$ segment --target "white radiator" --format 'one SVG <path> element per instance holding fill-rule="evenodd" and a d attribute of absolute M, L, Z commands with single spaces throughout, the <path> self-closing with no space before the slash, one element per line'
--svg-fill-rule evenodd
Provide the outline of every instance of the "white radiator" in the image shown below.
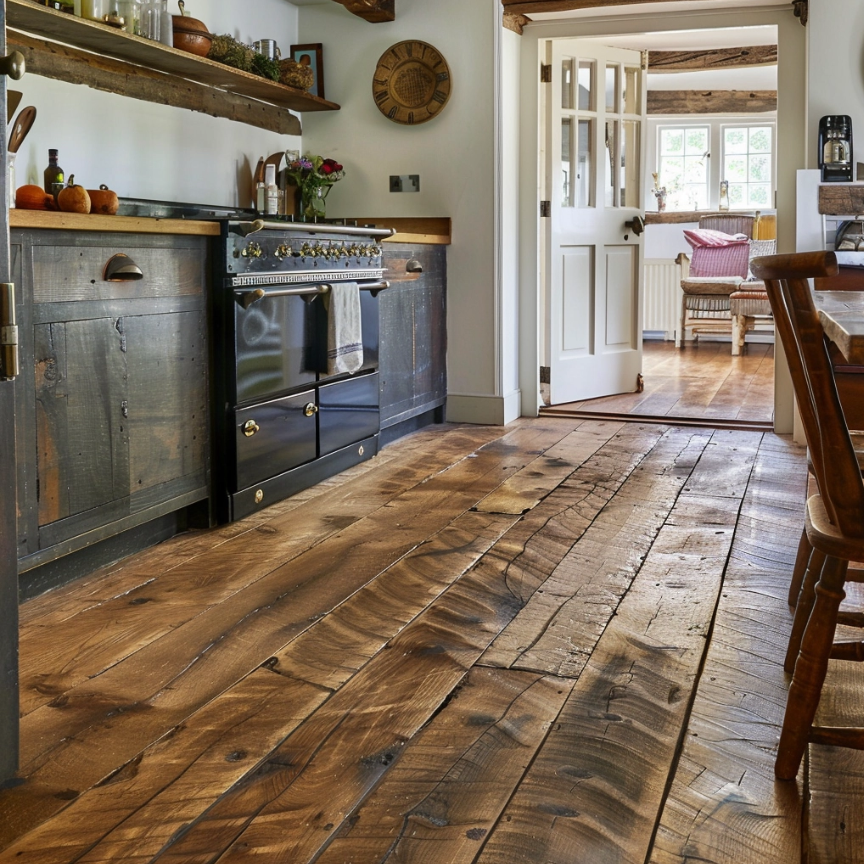
<path fill-rule="evenodd" d="M 681 267 L 672 259 L 644 259 L 644 277 L 643 332 L 664 332 L 666 340 L 674 340 L 676 330 L 679 325 L 681 310 Z"/>

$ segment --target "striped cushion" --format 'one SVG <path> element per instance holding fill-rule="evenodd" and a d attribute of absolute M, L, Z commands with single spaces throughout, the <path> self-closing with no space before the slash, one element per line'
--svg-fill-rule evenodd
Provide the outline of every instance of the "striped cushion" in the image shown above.
<path fill-rule="evenodd" d="M 724 247 L 709 247 L 699 246 L 694 248 L 689 274 L 690 277 L 721 277 L 728 276 L 739 277 L 743 280 L 747 278 L 749 266 L 749 242 L 743 242 Z"/>

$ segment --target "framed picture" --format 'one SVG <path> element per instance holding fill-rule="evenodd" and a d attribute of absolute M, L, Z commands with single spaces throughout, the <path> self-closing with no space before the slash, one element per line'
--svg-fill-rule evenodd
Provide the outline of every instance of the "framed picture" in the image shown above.
<path fill-rule="evenodd" d="M 322 51 L 322 43 L 312 43 L 314 44 L 296 45 L 290 46 L 290 57 L 300 64 L 312 67 L 314 75 L 314 83 L 308 92 L 321 98 L 325 98 L 324 93 L 324 81 Z"/>

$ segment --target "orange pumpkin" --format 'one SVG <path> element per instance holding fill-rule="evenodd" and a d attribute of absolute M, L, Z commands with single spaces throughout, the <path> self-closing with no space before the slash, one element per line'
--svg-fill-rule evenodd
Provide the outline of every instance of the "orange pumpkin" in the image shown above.
<path fill-rule="evenodd" d="M 57 204 L 60 210 L 67 212 L 71 212 L 85 214 L 90 213 L 91 207 L 91 201 L 88 192 L 84 187 L 74 184 L 74 175 L 70 175 L 67 185 L 57 194 Z"/>
<path fill-rule="evenodd" d="M 117 194 L 108 188 L 106 184 L 101 184 L 98 190 L 87 190 L 91 201 L 91 213 L 95 213 L 105 215 L 115 215 L 119 208 L 119 200 Z"/>
<path fill-rule="evenodd" d="M 55 210 L 57 209 L 54 197 L 51 193 L 47 193 L 42 187 L 33 184 L 20 187 L 16 190 L 15 199 L 15 206 L 20 209 L 35 210 Z"/>

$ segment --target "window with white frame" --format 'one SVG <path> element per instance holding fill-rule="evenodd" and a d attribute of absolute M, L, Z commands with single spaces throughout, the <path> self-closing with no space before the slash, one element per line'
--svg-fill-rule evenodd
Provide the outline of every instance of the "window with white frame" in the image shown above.
<path fill-rule="evenodd" d="M 666 188 L 666 206 L 668 210 L 690 210 L 707 209 L 709 205 L 709 193 L 710 125 L 692 125 L 668 126 L 658 126 L 658 188 Z"/>
<path fill-rule="evenodd" d="M 774 125 L 765 123 L 757 125 L 729 125 L 722 128 L 722 179 L 728 182 L 729 205 L 731 209 L 770 208 L 774 205 L 774 175 Z"/>

